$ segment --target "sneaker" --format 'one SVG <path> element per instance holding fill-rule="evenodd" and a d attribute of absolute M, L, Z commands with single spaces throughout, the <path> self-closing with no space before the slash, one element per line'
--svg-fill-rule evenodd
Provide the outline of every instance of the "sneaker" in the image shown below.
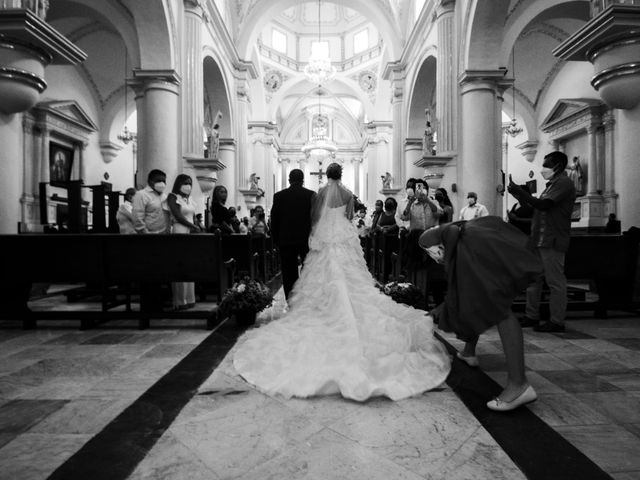
<path fill-rule="evenodd" d="M 539 320 L 535 320 L 530 318 L 526 316 L 521 316 L 518 320 L 522 328 L 533 327 L 535 327 L 539 325 Z"/>
<path fill-rule="evenodd" d="M 549 321 L 541 325 L 535 326 L 533 328 L 534 331 L 539 332 L 550 333 L 561 332 L 565 332 L 565 327 L 566 326 Z"/>

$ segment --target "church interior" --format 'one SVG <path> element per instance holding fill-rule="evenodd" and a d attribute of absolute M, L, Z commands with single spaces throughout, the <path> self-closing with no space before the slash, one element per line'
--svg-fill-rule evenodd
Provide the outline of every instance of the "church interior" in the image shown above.
<path fill-rule="evenodd" d="M 640 479 L 640 187 L 640 0 L 0 0 L 0 239 L 4 264 L 0 295 L 0 479 L 357 479 Z M 145 189 L 150 171 L 164 171 L 168 190 L 180 173 L 193 179 L 192 199 L 208 230 L 215 188 L 226 187 L 226 203 L 242 220 L 260 207 L 268 220 L 275 193 L 287 187 L 291 170 L 302 169 L 305 187 L 315 191 L 327 183 L 326 168 L 334 162 L 342 166 L 342 182 L 372 214 L 377 200 L 406 198 L 407 179 L 424 179 L 431 191 L 446 190 L 456 219 L 471 191 L 490 214 L 506 219 L 517 201 L 506 189 L 510 178 L 536 195 L 544 191 L 543 160 L 550 151 L 564 151 L 577 196 L 571 216 L 571 243 L 565 266 L 569 287 L 567 330 L 552 334 L 523 329 L 526 371 L 539 401 L 507 414 L 490 413 L 484 406 L 506 380 L 506 368 L 497 329 L 482 334 L 478 347 L 479 369 L 456 360 L 443 387 L 397 403 L 381 397 L 360 403 L 334 396 L 287 400 L 259 392 L 234 371 L 231 358 L 242 327 L 214 312 L 225 291 L 243 270 L 280 294 L 277 249 L 266 235 L 228 238 L 223 235 L 119 235 L 116 214 L 128 188 Z M 149 312 L 125 282 L 196 281 L 197 309 Z M 394 243 L 363 242 L 371 274 L 381 283 L 400 278 Z M 452 355 L 463 345 L 453 334 L 435 331 Z M 203 296 L 198 284 L 207 285 L 212 294 Z"/>

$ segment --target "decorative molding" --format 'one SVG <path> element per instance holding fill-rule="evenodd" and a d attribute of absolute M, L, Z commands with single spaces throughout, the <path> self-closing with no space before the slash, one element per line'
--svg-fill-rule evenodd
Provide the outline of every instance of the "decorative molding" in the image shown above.
<path fill-rule="evenodd" d="M 519 149 L 527 162 L 533 162 L 534 159 L 537 152 L 537 148 L 539 143 L 537 140 L 528 140 L 514 147 Z"/>
<path fill-rule="evenodd" d="M 122 144 L 115 143 L 108 140 L 100 141 L 100 150 L 104 163 L 109 163 L 117 157 L 119 153 L 123 148 Z"/>
<path fill-rule="evenodd" d="M 540 127 L 543 132 L 548 133 L 551 141 L 557 142 L 561 140 L 591 129 L 596 129 L 602 126 L 602 116 L 605 110 L 605 105 L 598 100 L 590 99 L 561 99 L 556 104 L 549 115 L 545 119 Z"/>
<path fill-rule="evenodd" d="M 13 81 L 34 89 L 41 93 L 47 88 L 47 84 L 45 80 L 38 76 L 30 72 L 20 69 L 12 67 L 6 67 L 0 66 L 0 79 Z"/>
<path fill-rule="evenodd" d="M 561 43 L 571 35 L 565 31 L 557 26 L 546 23 L 540 23 L 526 30 L 519 35 L 519 38 L 525 38 L 536 33 L 545 35 Z"/>
<path fill-rule="evenodd" d="M 184 156 L 183 159 L 191 166 L 196 169 L 203 169 L 217 172 L 225 169 L 226 165 L 222 163 L 219 159 L 202 157 L 192 156 Z"/>

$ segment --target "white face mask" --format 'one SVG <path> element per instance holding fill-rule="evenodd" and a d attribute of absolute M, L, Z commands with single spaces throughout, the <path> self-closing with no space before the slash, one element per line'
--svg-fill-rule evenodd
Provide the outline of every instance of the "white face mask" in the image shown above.
<path fill-rule="evenodd" d="M 164 182 L 156 182 L 154 185 L 154 190 L 158 193 L 163 193 L 166 187 L 166 183 Z"/>
<path fill-rule="evenodd" d="M 429 256 L 439 264 L 444 264 L 444 245 L 440 244 L 425 248 L 425 250 Z"/>
<path fill-rule="evenodd" d="M 190 194 L 192 190 L 192 186 L 187 184 L 185 184 L 180 187 L 180 189 L 181 193 L 185 195 L 190 195 Z"/>
<path fill-rule="evenodd" d="M 542 167 L 541 173 L 542 177 L 546 180 L 548 180 L 552 178 L 554 174 L 554 170 L 551 168 L 546 167 Z"/>

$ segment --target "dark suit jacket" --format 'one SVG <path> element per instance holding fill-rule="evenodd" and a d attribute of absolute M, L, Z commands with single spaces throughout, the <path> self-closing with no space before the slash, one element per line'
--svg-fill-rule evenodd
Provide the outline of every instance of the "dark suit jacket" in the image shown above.
<path fill-rule="evenodd" d="M 311 212 L 312 200 L 316 193 L 300 185 L 294 184 L 288 188 L 277 192 L 274 196 L 271 212 L 271 231 L 275 244 L 281 246 L 286 246 L 303 244 L 307 242 L 311 229 Z"/>

